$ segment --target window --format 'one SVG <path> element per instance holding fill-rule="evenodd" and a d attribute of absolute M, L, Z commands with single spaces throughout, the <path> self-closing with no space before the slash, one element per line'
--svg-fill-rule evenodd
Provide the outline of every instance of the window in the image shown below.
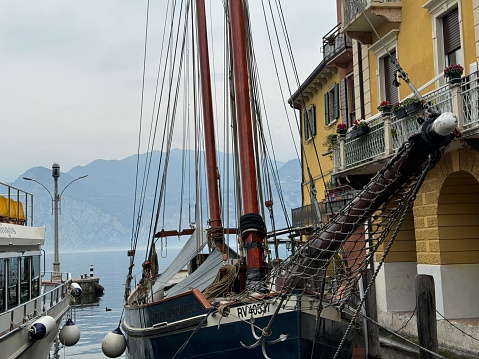
<path fill-rule="evenodd" d="M 8 296 L 8 309 L 14 307 L 18 305 L 18 266 L 19 258 L 9 258 L 7 267 L 8 271 L 7 281 L 8 283 L 7 298 Z"/>
<path fill-rule="evenodd" d="M 335 121 L 339 116 L 339 88 L 338 84 L 334 84 L 334 85 L 328 92 L 324 94 L 325 114 L 325 125 L 328 125 Z"/>
<path fill-rule="evenodd" d="M 381 41 L 377 41 L 375 44 L 371 45 L 370 50 L 374 52 L 376 59 L 376 64 L 377 70 L 376 72 L 378 88 L 377 87 L 378 95 L 378 103 L 375 107 L 382 101 L 387 100 L 392 103 L 398 102 L 399 98 L 399 88 L 395 86 L 393 82 L 396 78 L 396 69 L 391 60 L 392 57 L 397 58 L 397 54 L 396 50 L 397 44 L 397 39 L 399 30 L 393 29 L 384 36 Z"/>
<path fill-rule="evenodd" d="M 341 80 L 340 85 L 340 90 L 341 112 L 342 122 L 348 125 L 348 127 L 351 127 L 353 122 L 356 120 L 355 111 L 354 83 L 354 77 L 352 73 Z"/>
<path fill-rule="evenodd" d="M 304 113 L 304 128 L 305 140 L 308 141 L 312 139 L 315 136 L 316 132 L 316 113 L 315 106 L 313 103 Z"/>
<path fill-rule="evenodd" d="M 6 260 L 4 259 L 0 259 L 0 312 L 1 312 L 5 311 L 6 307 L 5 308 L 6 297 L 5 299 L 6 294 L 5 287 L 6 289 L 6 285 L 5 266 Z"/>
<path fill-rule="evenodd" d="M 430 11 L 432 22 L 432 35 L 435 63 L 435 70 L 437 75 L 441 74 L 445 66 L 452 64 L 459 64 L 464 65 L 464 58 L 463 49 L 461 45 L 461 32 L 462 16 L 460 7 L 458 7 L 459 0 L 429 0 L 423 7 Z"/>
<path fill-rule="evenodd" d="M 20 263 L 20 304 L 24 303 L 30 300 L 30 291 L 31 293 L 30 282 L 31 284 L 30 276 L 31 270 L 30 272 L 31 257 L 22 257 Z"/>
<path fill-rule="evenodd" d="M 40 256 L 36 255 L 32 257 L 31 271 L 32 285 L 32 298 L 34 298 L 40 295 Z"/>
<path fill-rule="evenodd" d="M 456 64 L 461 62 L 459 58 L 460 56 L 461 42 L 459 22 L 459 13 L 457 8 L 443 17 L 443 32 L 444 48 L 445 66 L 452 64 Z"/>

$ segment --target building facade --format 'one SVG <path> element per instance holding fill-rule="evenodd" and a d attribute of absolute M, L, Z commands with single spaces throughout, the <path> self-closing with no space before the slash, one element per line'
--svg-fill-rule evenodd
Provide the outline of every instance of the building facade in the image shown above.
<path fill-rule="evenodd" d="M 458 118 L 462 137 L 454 140 L 434 169 L 428 174 L 376 280 L 376 291 L 379 323 L 389 328 L 414 336 L 418 334 L 413 313 L 416 307 L 415 286 L 415 274 L 429 274 L 434 277 L 439 341 L 441 346 L 478 353 L 479 347 L 479 309 L 479 189 L 479 0 L 408 0 L 396 1 L 344 0 L 339 4 L 341 22 L 337 33 L 351 40 L 351 58 L 348 66 L 332 74 L 323 85 L 306 97 L 307 101 L 299 101 L 301 90 L 311 90 L 311 85 L 305 82 L 289 103 L 304 112 L 311 103 L 323 112 L 317 112 L 315 144 L 319 145 L 334 129 L 327 126 L 326 93 L 333 85 L 347 79 L 353 88 L 352 99 L 339 90 L 340 109 L 335 124 L 344 123 L 349 127 L 348 134 L 333 145 L 331 166 L 320 170 L 312 165 L 315 158 L 303 134 L 303 204 L 307 207 L 312 201 L 306 197 L 309 171 L 313 178 L 328 175 L 333 186 L 346 184 L 358 188 L 382 167 L 400 147 L 405 140 L 419 128 L 417 118 L 423 115 L 423 108 L 412 108 L 413 89 L 407 84 L 407 78 L 433 110 L 454 113 Z M 364 119 L 369 132 L 357 137 L 353 136 L 352 123 L 356 119 Z M 444 76 L 445 67 L 457 68 L 458 63 L 464 68 L 459 80 Z M 390 104 L 389 108 L 377 109 L 381 103 Z M 381 251 L 376 254 L 376 261 L 380 261 Z M 355 109 L 349 109 L 346 104 L 352 104 Z"/>

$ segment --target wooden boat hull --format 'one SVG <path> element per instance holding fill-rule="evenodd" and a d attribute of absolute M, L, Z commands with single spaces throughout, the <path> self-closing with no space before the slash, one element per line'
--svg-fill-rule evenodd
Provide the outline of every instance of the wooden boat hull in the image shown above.
<path fill-rule="evenodd" d="M 229 314 L 226 318 L 213 310 L 210 315 L 191 291 L 181 296 L 165 301 L 143 306 L 127 306 L 122 327 L 128 337 L 126 358 L 141 358 L 170 359 L 186 344 L 177 358 L 219 358 L 238 359 L 263 357 L 261 344 L 249 350 L 242 345 L 250 346 L 257 342 L 252 332 L 251 317 L 254 317 L 254 328 L 256 336 L 261 337 L 261 330 L 268 325 L 276 309 L 274 304 L 261 301 L 229 306 Z M 275 344 L 265 344 L 265 351 L 270 358 L 332 358 L 346 330 L 348 323 L 341 320 L 339 315 L 333 308 L 326 308 L 326 317 L 321 317 L 319 323 L 316 322 L 315 310 L 293 309 L 292 302 L 298 301 L 298 309 L 308 302 L 303 296 L 303 299 L 291 298 L 285 309 L 281 309 L 273 320 L 271 335 L 265 339 L 270 342 L 277 339 L 282 335 L 288 335 L 285 339 Z M 349 334 L 338 359 L 351 358 L 353 333 Z M 194 330 L 199 327 L 198 331 L 193 334 Z M 178 314 L 171 317 L 167 317 L 171 314 Z"/>

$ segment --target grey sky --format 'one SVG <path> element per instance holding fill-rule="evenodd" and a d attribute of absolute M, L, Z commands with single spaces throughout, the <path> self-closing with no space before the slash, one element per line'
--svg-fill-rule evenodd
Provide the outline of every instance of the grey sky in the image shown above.
<path fill-rule="evenodd" d="M 39 166 L 50 168 L 52 163 L 58 162 L 64 172 L 77 165 L 85 165 L 96 159 L 122 159 L 136 152 L 141 89 L 146 0 L 76 0 L 25 0 L 21 1 L 3 1 L 0 6 L 0 107 L 2 130 L 2 181 L 13 181 L 30 167 Z M 321 38 L 336 25 L 335 0 L 283 0 L 282 4 L 300 80 L 304 80 L 322 59 Z M 161 24 L 166 0 L 151 0 L 151 29 L 150 44 L 157 42 L 159 49 Z M 287 127 L 283 125 L 273 129 L 273 135 L 282 145 L 277 154 L 279 160 L 288 160 L 295 157 Z M 258 58 L 264 50 L 269 57 L 269 46 L 264 35 L 255 42 Z M 250 6 L 254 22 L 262 17 L 260 0 L 252 0 Z M 222 10 L 222 0 L 206 0 L 207 8 Z M 280 96 L 272 95 L 277 107 L 282 107 Z M 214 28 L 221 37 L 222 23 Z M 152 68 L 157 65 L 152 61 L 148 63 Z M 269 67 L 269 77 L 274 75 Z M 151 52 L 152 58 L 158 55 Z"/>

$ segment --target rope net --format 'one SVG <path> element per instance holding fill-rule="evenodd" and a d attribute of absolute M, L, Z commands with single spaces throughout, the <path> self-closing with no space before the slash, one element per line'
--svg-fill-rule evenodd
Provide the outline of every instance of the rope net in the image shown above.
<path fill-rule="evenodd" d="M 258 299 L 258 293 L 276 293 L 271 296 L 265 295 L 262 300 L 277 304 L 280 300 L 283 308 L 296 305 L 295 301 L 284 300 L 284 297 L 308 295 L 309 309 L 319 311 L 328 306 L 343 308 L 345 305 L 353 307 L 358 305 L 357 285 L 362 273 L 374 259 L 375 254 L 382 257 L 379 263 L 383 262 L 411 207 L 423 178 L 438 159 L 439 151 L 421 166 L 408 175 L 400 172 L 397 164 L 408 156 L 407 143 L 384 169 L 378 173 L 359 194 L 306 242 L 300 246 L 294 254 L 271 270 L 270 274 L 246 291 L 238 295 L 235 300 L 245 302 Z"/>

